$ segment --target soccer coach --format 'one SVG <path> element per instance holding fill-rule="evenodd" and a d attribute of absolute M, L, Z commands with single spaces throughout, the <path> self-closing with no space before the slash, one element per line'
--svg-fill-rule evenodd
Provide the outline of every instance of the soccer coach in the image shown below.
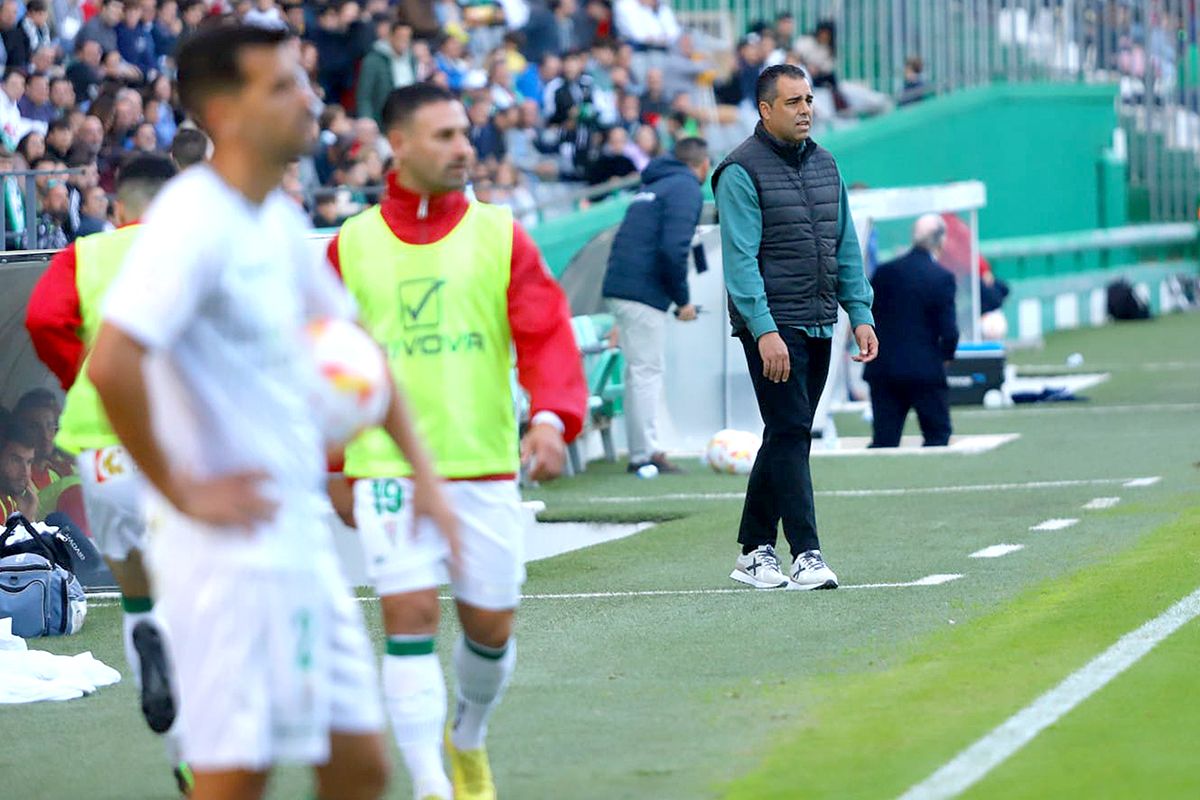
<path fill-rule="evenodd" d="M 870 362 L 879 350 L 871 310 L 873 295 L 863 271 L 861 254 L 850 214 L 846 190 L 833 156 L 809 138 L 813 114 L 812 86 L 803 70 L 788 64 L 764 69 L 757 81 L 756 98 L 760 119 L 753 134 L 731 152 L 713 173 L 712 183 L 720 219 L 724 270 L 733 333 L 742 343 L 764 425 L 763 443 L 750 475 L 738 537 L 742 549 L 730 578 L 757 588 L 834 589 L 838 579 L 822 558 L 817 530 L 809 460 L 813 417 L 828 374 L 833 332 L 839 304 L 847 311 L 860 352 L 855 361 Z M 780 569 L 774 548 L 781 518 L 793 560 L 789 580 Z"/>

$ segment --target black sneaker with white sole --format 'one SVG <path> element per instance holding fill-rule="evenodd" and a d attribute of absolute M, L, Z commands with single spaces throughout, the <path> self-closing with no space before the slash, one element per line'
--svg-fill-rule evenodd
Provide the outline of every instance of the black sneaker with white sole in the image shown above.
<path fill-rule="evenodd" d="M 141 667 L 141 704 L 143 715 L 152 731 L 161 734 L 167 732 L 173 724 L 176 716 L 176 706 L 172 691 L 169 663 L 161 633 L 151 622 L 143 620 L 135 625 L 132 634 L 133 645 L 138 654 Z"/>

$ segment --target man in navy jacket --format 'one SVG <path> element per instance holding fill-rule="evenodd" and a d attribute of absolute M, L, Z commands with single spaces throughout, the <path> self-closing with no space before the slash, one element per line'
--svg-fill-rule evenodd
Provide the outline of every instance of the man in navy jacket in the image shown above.
<path fill-rule="evenodd" d="M 628 469 L 631 473 L 648 464 L 654 464 L 660 472 L 680 472 L 659 447 L 655 415 L 662 389 L 666 311 L 674 304 L 679 320 L 695 320 L 696 308 L 690 303 L 687 276 L 689 251 L 702 206 L 702 186 L 711 165 L 705 140 L 691 136 L 676 143 L 673 155 L 653 159 L 642 173 L 642 186 L 630 205 L 614 239 L 602 290 L 616 319 L 620 343 L 625 359 L 625 410 L 630 458 Z"/>
<path fill-rule="evenodd" d="M 876 328 L 881 345 L 879 357 L 865 366 L 864 377 L 870 385 L 874 422 L 872 447 L 898 447 L 908 410 L 915 408 L 926 447 L 948 445 L 951 429 L 945 364 L 954 358 L 959 338 L 955 309 L 955 278 L 937 263 L 947 229 L 939 215 L 931 214 L 920 217 L 914 226 L 912 249 L 901 257 L 878 267 L 872 279 Z"/>

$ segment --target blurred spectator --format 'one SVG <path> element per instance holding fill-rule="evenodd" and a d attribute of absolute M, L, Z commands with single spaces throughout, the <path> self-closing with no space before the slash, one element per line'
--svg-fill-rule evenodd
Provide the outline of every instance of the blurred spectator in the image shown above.
<path fill-rule="evenodd" d="M 5 519 L 14 512 L 19 512 L 32 521 L 37 521 L 38 491 L 32 480 L 32 471 L 36 456 L 38 435 L 29 425 L 20 423 L 10 417 L 0 429 L 0 513 Z"/>
<path fill-rule="evenodd" d="M 157 132 L 153 124 L 149 122 L 143 122 L 136 127 L 131 140 L 131 149 L 138 152 L 152 154 L 158 152 L 158 139 Z"/>
<path fill-rule="evenodd" d="M 60 249 L 66 247 L 69 241 L 66 231 L 69 203 L 69 193 L 63 176 L 50 179 L 41 198 L 41 207 L 37 219 L 36 249 L 43 250 Z"/>
<path fill-rule="evenodd" d="M 13 419 L 19 424 L 27 426 L 34 434 L 34 458 L 29 480 L 40 491 L 59 479 L 75 473 L 73 459 L 54 444 L 62 407 L 56 395 L 48 389 L 38 388 L 26 392 L 18 401 L 12 412 Z"/>
<path fill-rule="evenodd" d="M 661 0 L 616 0 L 614 7 L 616 25 L 621 36 L 632 43 L 637 50 L 665 50 L 676 41 L 680 34 L 680 28 L 669 5 Z"/>
<path fill-rule="evenodd" d="M 61 73 L 49 80 L 49 100 L 55 112 L 53 120 L 47 120 L 51 122 L 64 117 L 76 107 L 76 98 L 73 83 Z"/>
<path fill-rule="evenodd" d="M 625 128 L 614 127 L 605 132 L 603 145 L 596 156 L 589 160 L 587 172 L 587 182 L 592 185 L 601 184 L 637 173 L 637 168 L 634 163 L 625 153 L 629 140 Z"/>
<path fill-rule="evenodd" d="M 582 52 L 576 51 L 565 54 L 562 60 L 562 75 L 548 82 L 544 90 L 544 112 L 550 125 L 558 125 L 569 122 L 580 124 L 588 124 L 594 115 L 592 105 L 592 94 L 593 82 L 591 76 L 584 73 L 585 60 Z"/>
<path fill-rule="evenodd" d="M 17 69 L 9 69 L 0 88 L 0 138 L 5 148 L 11 151 L 24 136 L 31 131 L 46 132 L 46 123 L 23 118 L 20 111 L 19 104 L 25 93 L 26 80 L 23 72 Z"/>
<path fill-rule="evenodd" d="M 206 160 L 208 155 L 209 141 L 206 135 L 198 129 L 192 128 L 184 128 L 179 130 L 172 143 L 170 151 L 170 155 L 179 171 Z"/>
<path fill-rule="evenodd" d="M 72 52 L 77 35 L 85 21 L 85 15 L 82 0 L 51 0 L 51 11 L 59 39 L 59 43 L 65 52 Z"/>
<path fill-rule="evenodd" d="M 32 52 L 29 45 L 29 40 L 19 22 L 20 8 L 16 0 L 1 0 L 0 5 L 0 42 L 3 46 L 6 57 L 5 65 L 8 70 L 18 69 L 23 70 L 28 68 Z"/>
<path fill-rule="evenodd" d="M 516 80 L 516 88 L 520 95 L 527 99 L 533 99 L 541 103 L 547 85 L 561 74 L 562 68 L 562 62 L 557 54 L 547 53 L 535 63 L 531 60 L 526 69 Z"/>
<path fill-rule="evenodd" d="M 71 81 L 76 98 L 80 101 L 90 101 L 94 99 L 102 76 L 101 71 L 103 52 L 103 46 L 96 40 L 82 35 L 76 39 L 75 59 L 66 69 L 66 77 Z"/>
<path fill-rule="evenodd" d="M 356 108 L 359 116 L 369 116 L 378 123 L 382 122 L 382 109 L 388 95 L 392 90 L 417 82 L 417 63 L 412 51 L 412 27 L 402 22 L 395 22 L 390 25 L 389 37 L 377 40 L 370 51 L 363 58 L 358 78 Z"/>
<path fill-rule="evenodd" d="M 785 11 L 778 14 L 775 21 L 774 28 L 775 37 L 779 48 L 786 52 L 790 52 L 793 48 L 796 32 L 795 16 L 790 12 Z"/>
<path fill-rule="evenodd" d="M 156 55 L 161 59 L 169 57 L 174 53 L 178 41 L 184 30 L 184 26 L 179 14 L 179 5 L 177 0 L 161 0 L 153 17 L 153 23 L 151 30 Z"/>
<path fill-rule="evenodd" d="M 74 141 L 74 134 L 69 120 L 64 117 L 51 122 L 44 139 L 45 153 L 65 163 L 69 152 Z"/>
<path fill-rule="evenodd" d="M 318 57 L 318 82 L 322 89 L 327 102 L 340 102 L 354 86 L 355 72 L 358 61 L 372 45 L 372 31 L 370 25 L 359 19 L 359 5 L 352 0 L 347 0 L 339 5 L 332 3 L 319 8 L 316 29 L 310 32 L 309 39 L 316 46 Z"/>
<path fill-rule="evenodd" d="M 505 152 L 503 135 L 491 120 L 492 105 L 489 98 L 483 97 L 472 102 L 467 110 L 470 123 L 469 136 L 472 145 L 475 149 L 477 158 L 480 162 L 499 161 L 504 157 Z"/>
<path fill-rule="evenodd" d="M 24 17 L 21 22 L 21 28 L 26 38 L 26 45 L 32 61 L 32 55 L 40 50 L 44 50 L 55 56 L 57 50 L 55 40 L 52 34 L 50 24 L 50 12 L 46 0 L 27 0 Z"/>
<path fill-rule="evenodd" d="M 643 125 L 638 128 L 625 151 L 626 156 L 631 160 L 639 172 L 643 171 L 650 162 L 661 154 L 661 144 L 659 134 L 653 126 Z"/>
<path fill-rule="evenodd" d="M 18 104 L 19 110 L 23 118 L 48 124 L 59 116 L 59 111 L 50 100 L 49 80 L 46 74 L 35 73 L 28 77 L 24 94 Z"/>
<path fill-rule="evenodd" d="M 143 25 L 143 11 L 140 0 L 125 0 L 122 15 L 122 21 L 117 28 L 118 51 L 122 59 L 129 65 L 137 69 L 145 80 L 149 80 L 156 71 L 157 61 L 152 29 Z"/>
<path fill-rule="evenodd" d="M 288 24 L 280 8 L 276 5 L 275 0 L 254 0 L 253 6 L 247 10 L 242 19 L 247 24 L 268 28 L 286 28 Z"/>
<path fill-rule="evenodd" d="M 80 219 L 75 238 L 81 237 L 111 229 L 113 225 L 109 222 L 110 204 L 107 193 L 100 186 L 94 186 L 86 191 L 80 207 Z"/>
<path fill-rule="evenodd" d="M 318 229 L 339 227 L 344 220 L 343 216 L 339 213 L 337 193 L 332 189 L 316 192 L 314 199 L 314 208 L 311 219 L 313 227 Z"/>
<path fill-rule="evenodd" d="M 670 101 L 665 92 L 665 85 L 663 73 L 660 68 L 652 68 L 646 71 L 646 85 L 645 90 L 640 100 L 642 121 L 655 126 L 670 111 Z"/>
<path fill-rule="evenodd" d="M 46 149 L 44 137 L 38 131 L 31 131 L 24 136 L 18 144 L 17 149 L 17 153 L 26 166 L 35 163 L 40 159 L 46 155 Z"/>
<path fill-rule="evenodd" d="M 531 12 L 528 23 L 523 30 L 525 40 L 522 52 L 530 62 L 540 62 L 547 54 L 560 55 L 579 48 L 584 44 L 576 31 L 577 22 L 576 18 L 577 6 L 576 0 L 548 0 L 546 5 Z"/>
<path fill-rule="evenodd" d="M 99 12 L 85 23 L 80 30 L 76 38 L 77 51 L 80 44 L 85 41 L 94 41 L 100 45 L 101 54 L 118 50 L 118 26 L 122 23 L 123 13 L 123 5 L 121 0 L 101 0 Z M 76 90 L 80 97 L 87 95 L 80 91 L 77 83 Z"/>
<path fill-rule="evenodd" d="M 923 59 L 919 56 L 912 56 L 905 60 L 903 92 L 898 104 L 905 105 L 924 99 L 931 93 L 925 79 Z"/>
<path fill-rule="evenodd" d="M 81 210 L 85 196 L 91 189 L 99 187 L 99 176 L 94 154 L 85 149 L 72 148 L 65 163 L 71 169 L 76 171 L 67 176 L 67 182 L 69 197 L 66 231 L 69 237 L 76 236 L 81 225 Z"/>
<path fill-rule="evenodd" d="M 464 45 L 462 40 L 459 36 L 451 34 L 444 34 L 439 41 L 436 57 L 436 66 L 439 72 L 445 75 L 448 86 L 452 91 L 462 90 L 464 81 L 470 69 L 470 63 L 463 58 L 464 50 Z"/>
<path fill-rule="evenodd" d="M 24 249 L 24 237 L 26 224 L 25 205 L 22 182 L 16 177 L 8 175 L 18 167 L 13 153 L 0 143 L 0 182 L 2 184 L 5 221 L 4 229 L 5 233 L 4 250 L 17 250 Z"/>
<path fill-rule="evenodd" d="M 622 127 L 632 136 L 642 126 L 640 98 L 636 94 L 630 93 L 622 94 L 619 104 L 619 110 L 617 124 Z"/>

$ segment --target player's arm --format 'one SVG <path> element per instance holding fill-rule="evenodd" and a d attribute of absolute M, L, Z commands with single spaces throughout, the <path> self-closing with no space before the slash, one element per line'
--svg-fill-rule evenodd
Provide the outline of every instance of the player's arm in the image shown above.
<path fill-rule="evenodd" d="M 147 348 L 117 326 L 106 322 L 99 332 L 88 370 L 88 376 L 95 385 L 114 431 L 151 484 L 176 508 L 187 516 L 215 526 L 245 527 L 272 518 L 276 505 L 261 495 L 259 486 L 266 476 L 257 472 L 236 473 L 209 480 L 199 480 L 172 469 L 153 431 L 144 365 Z"/>
<path fill-rule="evenodd" d="M 53 257 L 45 271 L 34 286 L 28 303 L 25 324 L 38 357 L 58 379 L 63 389 L 68 390 L 73 385 L 83 359 L 85 346 L 80 336 L 82 319 L 76 281 L 75 247 L 73 243 Z"/>
<path fill-rule="evenodd" d="M 535 243 L 519 224 L 514 221 L 511 273 L 507 301 L 509 321 L 516 352 L 519 383 L 530 393 L 532 423 L 521 443 L 521 459 L 529 467 L 532 480 L 544 481 L 558 477 L 565 467 L 565 443 L 574 439 L 581 431 L 587 409 L 588 391 L 582 368 L 582 360 L 571 328 L 569 304 L 561 288 L 547 270 Z"/>

